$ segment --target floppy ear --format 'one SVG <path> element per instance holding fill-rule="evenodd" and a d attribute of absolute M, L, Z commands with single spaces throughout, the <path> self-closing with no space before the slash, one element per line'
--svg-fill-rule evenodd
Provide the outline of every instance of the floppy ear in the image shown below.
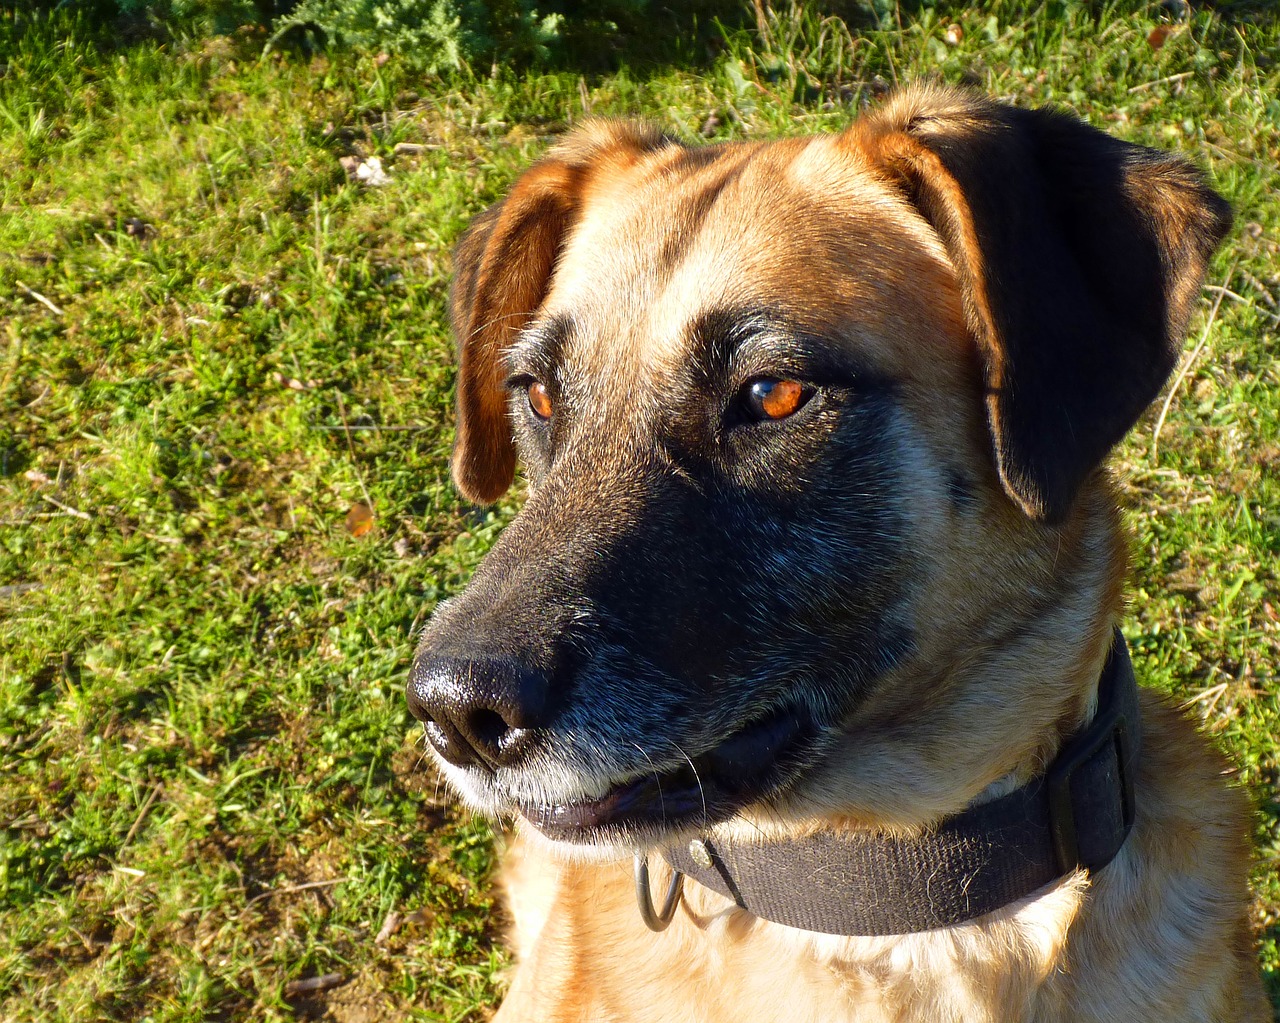
<path fill-rule="evenodd" d="M 602 169 L 633 163 L 642 152 L 667 142 L 657 131 L 642 126 L 615 122 L 587 122 L 522 175 L 506 198 L 477 217 L 455 249 L 455 274 L 450 294 L 450 314 L 460 355 L 457 388 L 458 423 L 452 466 L 455 483 L 466 497 L 481 504 L 496 501 L 512 483 L 516 456 L 507 409 L 505 351 L 538 310 L 548 291 L 558 255 L 580 212 L 583 194 Z"/>
<path fill-rule="evenodd" d="M 1080 487 L 1156 396 L 1176 362 L 1208 260 L 1231 224 L 1230 209 L 1196 169 L 1178 157 L 1119 141 L 1062 112 L 1008 107 L 962 91 L 922 89 L 908 92 L 850 129 L 853 142 L 891 175 L 944 242 L 958 278 L 970 330 L 978 342 L 986 388 L 987 414 L 997 465 L 1005 489 L 1031 517 L 1051 524 L 1065 518 Z"/>

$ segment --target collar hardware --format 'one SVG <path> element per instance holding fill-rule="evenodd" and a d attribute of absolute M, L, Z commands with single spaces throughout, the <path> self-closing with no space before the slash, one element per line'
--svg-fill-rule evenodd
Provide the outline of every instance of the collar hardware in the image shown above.
<path fill-rule="evenodd" d="M 656 910 L 652 900 L 647 856 L 637 849 L 634 859 L 634 876 L 638 907 L 641 917 L 650 930 L 657 932 L 665 930 L 673 919 L 681 898 L 684 878 L 685 874 L 675 867 L 661 910 Z"/>

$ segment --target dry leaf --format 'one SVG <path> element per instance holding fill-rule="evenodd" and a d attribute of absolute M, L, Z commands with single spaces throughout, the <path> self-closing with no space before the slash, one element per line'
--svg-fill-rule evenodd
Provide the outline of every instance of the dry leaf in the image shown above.
<path fill-rule="evenodd" d="M 355 156 L 343 156 L 339 161 L 350 181 L 372 187 L 384 186 L 391 183 L 391 178 L 384 170 L 378 157 L 372 156 L 362 160 Z"/>
<path fill-rule="evenodd" d="M 1179 30 L 1176 26 L 1168 25 L 1157 25 L 1147 37 L 1147 41 L 1152 50 L 1159 50 L 1169 38 Z"/>
<path fill-rule="evenodd" d="M 380 930 L 374 940 L 374 944 L 378 946 L 384 945 L 396 932 L 399 928 L 402 918 L 399 912 L 393 910 L 388 913 Z"/>
<path fill-rule="evenodd" d="M 316 381 L 303 382 L 295 378 L 285 376 L 278 372 L 274 372 L 273 377 L 274 381 L 280 386 L 285 387 L 291 390 L 300 391 L 314 389 L 317 385 Z"/>
<path fill-rule="evenodd" d="M 353 537 L 361 537 L 370 532 L 374 524 L 374 517 L 372 509 L 366 504 L 359 502 L 352 505 L 345 518 L 345 527 Z"/>
<path fill-rule="evenodd" d="M 368 186 L 382 186 L 391 183 L 391 177 L 383 170 L 380 159 L 376 157 L 368 157 L 357 170 L 357 179 Z"/>

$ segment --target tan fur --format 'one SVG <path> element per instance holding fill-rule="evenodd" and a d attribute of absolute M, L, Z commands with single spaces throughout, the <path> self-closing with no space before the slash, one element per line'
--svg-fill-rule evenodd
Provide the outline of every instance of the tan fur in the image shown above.
<path fill-rule="evenodd" d="M 870 828 L 909 833 L 1035 777 L 1092 711 L 1097 679 L 1121 610 L 1126 546 L 1106 472 L 1085 472 L 1064 504 L 1018 445 L 1044 441 L 1006 435 L 1010 387 L 1034 388 L 987 291 L 1004 269 L 988 267 L 980 202 L 964 167 L 944 165 L 937 138 L 958 139 L 990 120 L 992 107 L 961 93 L 915 90 L 840 136 L 688 150 L 647 129 L 593 123 L 559 144 L 464 241 L 453 305 L 464 338 L 457 479 L 472 496 L 491 500 L 509 484 L 514 457 L 500 384 L 502 351 L 522 343 L 520 330 L 535 319 L 570 315 L 578 328 L 557 369 L 592 417 L 559 472 L 589 479 L 556 514 L 594 514 L 628 487 L 629 460 L 643 446 L 685 355 L 689 324 L 706 310 L 723 306 L 779 310 L 817 335 L 836 338 L 896 385 L 896 414 L 889 442 L 913 559 L 909 620 L 916 646 L 840 724 L 847 740 L 785 808 L 751 809 L 711 830 L 713 835 L 794 837 L 817 827 Z M 815 936 L 756 919 L 692 882 L 672 928 L 655 936 L 637 914 L 629 860 L 613 851 L 576 855 L 524 828 L 507 851 L 505 875 L 517 963 L 499 1023 L 834 1023 L 838 1021 L 1265 1021 L 1247 917 L 1248 809 L 1243 793 L 1223 780 L 1227 765 L 1167 702 L 1146 692 L 1136 827 L 1115 861 L 1095 876 L 1080 872 L 1020 903 L 960 927 L 889 938 Z M 1156 211 L 1170 298 L 1162 310 L 1177 341 L 1189 315 L 1213 228 L 1192 171 L 1136 171 L 1128 189 Z M 973 511 L 960 515 L 947 502 L 942 466 L 958 466 L 972 483 Z M 1149 398 L 1150 383 L 1133 385 L 1134 417 Z"/>

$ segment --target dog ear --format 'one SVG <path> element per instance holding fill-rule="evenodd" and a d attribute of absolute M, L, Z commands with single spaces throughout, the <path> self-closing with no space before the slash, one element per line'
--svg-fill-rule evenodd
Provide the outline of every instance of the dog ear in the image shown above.
<path fill-rule="evenodd" d="M 559 162 L 543 161 L 524 174 L 507 198 L 478 216 L 455 249 L 455 273 L 450 295 L 450 314 L 459 351 L 457 387 L 457 429 L 452 466 L 455 482 L 466 498 L 481 503 L 495 502 L 512 483 L 516 457 L 507 410 L 503 353 L 543 301 L 562 240 L 576 211 L 577 195 L 569 168 Z"/>
<path fill-rule="evenodd" d="M 1063 112 L 1012 108 L 962 91 L 923 89 L 906 93 L 850 129 L 854 142 L 891 176 L 944 242 L 958 278 L 968 323 L 982 356 L 988 419 L 999 474 L 1006 490 L 1032 518 L 1051 524 L 1065 519 L 1080 487 L 1156 396 L 1176 362 L 1208 260 L 1231 224 L 1230 209 L 1195 168 L 1177 157 L 1120 141 Z"/>
<path fill-rule="evenodd" d="M 516 456 L 507 409 L 504 358 L 507 348 L 535 314 L 548 293 L 557 257 L 580 211 L 584 193 L 599 172 L 633 163 L 641 153 L 668 142 L 657 130 L 623 122 L 594 121 L 576 130 L 521 176 L 505 199 L 477 216 L 454 251 L 455 272 L 449 300 L 451 319 L 459 350 L 457 389 L 458 424 L 452 466 L 455 483 L 466 497 L 481 504 L 497 501 L 513 481 Z"/>

